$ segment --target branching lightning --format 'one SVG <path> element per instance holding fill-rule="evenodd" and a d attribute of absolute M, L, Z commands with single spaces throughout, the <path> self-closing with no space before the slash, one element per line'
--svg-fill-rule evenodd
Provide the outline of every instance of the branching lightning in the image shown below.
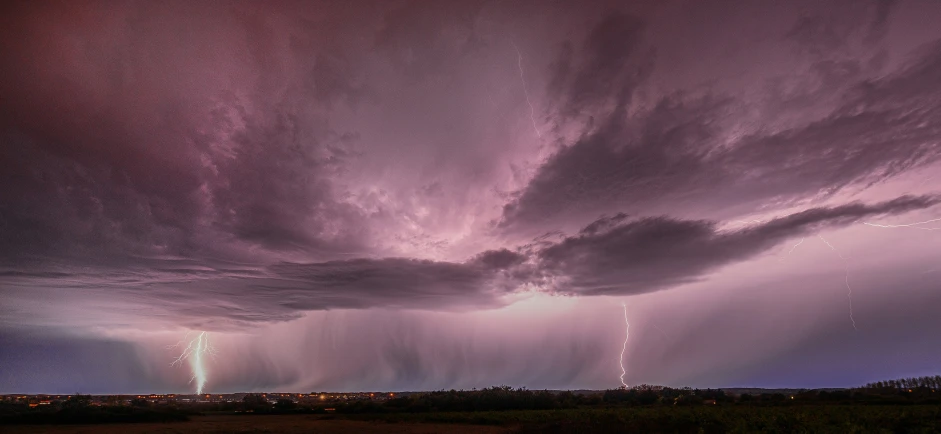
<path fill-rule="evenodd" d="M 198 334 L 195 338 L 191 339 L 187 343 L 190 333 L 188 332 L 181 341 L 167 347 L 168 349 L 181 348 L 186 342 L 187 346 L 183 349 L 182 353 L 171 362 L 171 366 L 182 366 L 184 360 L 188 360 L 193 374 L 189 383 L 196 382 L 196 394 L 201 394 L 207 380 L 207 370 L 205 364 L 206 355 L 214 359 L 217 354 L 215 349 L 210 342 L 208 333 L 204 331 Z"/>
<path fill-rule="evenodd" d="M 941 227 L 922 227 L 922 225 L 933 223 L 941 221 L 941 217 L 919 222 L 903 224 L 898 224 L 888 225 L 865 222 L 863 224 L 871 227 L 892 229 L 901 228 L 915 229 L 931 231 L 941 230 Z M 931 274 L 939 269 L 936 267 L 925 271 L 921 274 Z"/>
<path fill-rule="evenodd" d="M 804 242 L 805 238 L 802 237 L 799 242 L 794 245 L 788 252 L 788 256 L 789 255 L 800 245 Z"/>
<path fill-rule="evenodd" d="M 847 296 L 849 300 L 849 312 L 852 325 L 854 330 L 858 330 L 856 324 L 853 314 L 852 293 L 852 289 L 849 282 L 849 266 L 848 262 L 844 256 L 830 243 L 818 233 L 817 237 L 827 245 L 832 250 L 840 257 L 844 264 L 845 272 L 845 285 L 847 289 Z"/>
<path fill-rule="evenodd" d="M 849 316 L 854 330 L 858 330 L 854 317 L 852 298 L 852 289 L 849 280 L 849 264 L 847 260 L 833 245 L 820 235 L 815 235 L 840 257 L 844 265 L 845 275 L 844 281 L 847 289 L 847 296 L 849 300 Z M 806 240 L 802 237 L 797 243 L 790 248 L 787 254 L 789 255 Z"/>
<path fill-rule="evenodd" d="M 937 218 L 935 219 L 927 220 L 925 221 L 906 224 L 887 225 L 864 222 L 863 224 L 873 227 L 884 228 L 907 228 L 925 230 L 932 231 L 937 230 L 941 230 L 941 227 L 924 227 L 920 226 L 923 225 L 936 222 L 941 221 L 941 218 Z"/>
<path fill-rule="evenodd" d="M 658 330 L 663 337 L 664 339 L 669 340 L 669 337 L 664 330 L 663 330 L 655 324 L 650 324 L 657 330 Z"/>
<path fill-rule="evenodd" d="M 527 103 L 530 109 L 530 116 L 533 127 L 537 137 L 541 138 L 541 134 L 537 126 L 535 119 L 535 110 L 529 96 L 526 82 L 524 77 L 524 73 L 522 63 L 522 57 L 521 53 L 519 49 L 514 42 L 510 41 L 518 55 L 518 65 L 522 86 Z"/>
<path fill-rule="evenodd" d="M 624 354 L 625 354 L 629 336 L 629 324 L 627 314 L 626 304 L 622 303 L 623 312 L 625 325 L 625 338 L 622 346 L 622 350 L 620 354 L 620 358 L 619 363 L 621 370 L 620 381 L 624 388 L 629 388 L 628 384 L 623 380 L 626 375 L 626 371 L 624 367 Z"/>

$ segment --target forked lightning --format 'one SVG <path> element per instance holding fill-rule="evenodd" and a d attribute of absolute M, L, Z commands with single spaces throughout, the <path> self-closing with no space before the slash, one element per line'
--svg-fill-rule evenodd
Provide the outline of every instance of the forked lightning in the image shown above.
<path fill-rule="evenodd" d="M 627 315 L 626 304 L 622 303 L 623 312 L 625 325 L 625 338 L 622 346 L 622 350 L 620 356 L 619 364 L 622 372 L 620 376 L 620 382 L 624 388 L 629 388 L 628 384 L 623 380 L 626 375 L 626 371 L 624 367 L 624 354 L 625 354 L 629 336 L 629 324 Z"/>
<path fill-rule="evenodd" d="M 205 364 L 207 355 L 214 359 L 217 353 L 215 349 L 210 342 L 208 333 L 204 331 L 199 333 L 196 337 L 186 342 L 189 336 L 188 332 L 183 339 L 167 349 L 180 348 L 184 343 L 188 343 L 180 355 L 171 362 L 171 366 L 182 366 L 184 360 L 189 360 L 190 366 L 192 370 L 192 375 L 190 383 L 196 381 L 196 393 L 201 395 L 207 380 L 207 370 Z"/>

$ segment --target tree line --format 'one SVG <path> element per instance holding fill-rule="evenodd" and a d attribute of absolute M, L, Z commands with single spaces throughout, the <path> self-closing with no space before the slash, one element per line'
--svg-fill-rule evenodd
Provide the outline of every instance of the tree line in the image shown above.
<path fill-rule="evenodd" d="M 91 396 L 76 394 L 67 400 L 38 408 L 30 408 L 24 403 L 0 403 L 0 423 L 92 423 L 185 420 L 189 415 L 204 412 L 277 413 L 324 413 L 329 411 L 352 414 L 459 412 L 487 412 L 513 410 L 540 410 L 639 407 L 731 406 L 784 406 L 877 404 L 900 405 L 928 404 L 941 405 L 941 376 L 925 376 L 873 382 L 857 388 L 832 390 L 802 390 L 787 394 L 776 392 L 735 394 L 719 389 L 674 388 L 654 385 L 646 385 L 595 392 L 577 393 L 569 391 L 529 390 L 504 385 L 477 390 L 445 390 L 404 394 L 388 399 L 367 399 L 355 401 L 326 400 L 322 401 L 296 401 L 285 397 L 272 404 L 262 394 L 248 394 L 239 402 L 209 403 L 192 403 L 172 402 L 164 404 L 153 404 L 144 399 L 134 399 L 129 406 L 110 402 L 92 406 Z"/>
<path fill-rule="evenodd" d="M 928 376 L 904 378 L 870 383 L 866 384 L 862 389 L 878 391 L 907 390 L 910 389 L 933 389 L 937 390 L 941 389 L 941 374 L 934 376 Z"/>

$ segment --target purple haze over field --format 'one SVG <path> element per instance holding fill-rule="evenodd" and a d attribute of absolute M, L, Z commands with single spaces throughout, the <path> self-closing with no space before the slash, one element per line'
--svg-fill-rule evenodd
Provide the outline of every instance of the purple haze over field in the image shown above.
<path fill-rule="evenodd" d="M 245 2 L 7 2 L 0 12 L 0 369 L 0 393 L 96 393 L 185 392 L 193 388 L 189 366 L 169 366 L 181 349 L 168 349 L 188 332 L 209 332 L 218 356 L 207 363 L 206 391 L 414 390 L 508 385 L 535 388 L 617 388 L 627 309 L 631 333 L 622 359 L 626 382 L 685 386 L 837 387 L 941 371 L 941 219 L 941 165 L 941 3 L 925 0 L 571 2 L 560 1 L 487 2 L 461 1 Z"/>

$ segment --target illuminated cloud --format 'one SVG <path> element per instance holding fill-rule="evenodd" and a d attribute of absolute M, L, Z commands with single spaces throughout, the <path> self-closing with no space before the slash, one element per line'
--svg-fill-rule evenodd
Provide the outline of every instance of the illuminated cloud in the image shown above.
<path fill-rule="evenodd" d="M 784 241 L 847 225 L 865 217 L 909 212 L 939 204 L 941 198 L 924 197 L 902 197 L 891 201 L 870 205 L 856 203 L 829 208 L 815 208 L 736 230 L 721 231 L 714 222 L 651 217 L 629 220 L 625 213 L 600 219 L 585 227 L 581 232 L 542 249 L 537 253 L 544 271 L 559 276 L 562 283 L 555 289 L 561 292 L 582 295 L 626 295 L 642 293 L 676 286 L 703 278 L 705 274 L 725 265 L 743 261 L 777 246 Z"/>
<path fill-rule="evenodd" d="M 730 117 L 741 116 L 746 103 L 718 92 L 667 94 L 636 114 L 628 114 L 640 80 L 647 78 L 644 54 L 602 51 L 631 46 L 606 42 L 601 36 L 609 26 L 622 31 L 636 25 L 632 22 L 614 25 L 607 21 L 596 27 L 583 49 L 575 51 L 586 59 L 572 66 L 567 53 L 552 81 L 559 89 L 560 113 L 591 113 L 591 120 L 573 143 L 560 148 L 540 165 L 530 181 L 504 209 L 500 224 L 512 230 L 534 225 L 542 229 L 601 212 L 694 212 L 716 215 L 728 214 L 724 209 L 786 204 L 883 182 L 906 171 L 936 163 L 941 155 L 936 136 L 941 124 L 941 89 L 936 85 L 941 64 L 941 44 L 929 44 L 899 71 L 869 79 L 861 78 L 849 87 L 841 84 L 834 107 L 818 118 L 779 129 L 733 125 Z M 634 77 L 626 84 L 614 85 L 604 76 L 610 72 L 613 77 Z M 609 62 L 623 58 L 633 60 L 599 66 L 597 58 Z M 632 39 L 618 34 L 608 36 L 619 41 Z M 742 130 L 732 135 L 730 129 Z"/>
<path fill-rule="evenodd" d="M 670 337 L 657 352 L 625 352 L 626 381 L 741 381 L 745 373 L 723 356 L 696 353 L 700 324 L 673 322 L 659 333 L 644 321 L 675 310 L 704 323 L 727 317 L 716 292 L 747 306 L 736 320 L 775 337 L 753 354 L 735 353 L 746 364 L 801 348 L 816 352 L 833 330 L 822 289 L 788 305 L 753 287 L 835 287 L 840 298 L 846 270 L 869 275 L 856 300 L 860 334 L 899 316 L 876 307 L 928 303 L 936 240 L 891 225 L 936 218 L 941 124 L 941 8 L 918 1 L 853 1 L 726 4 L 680 0 L 672 2 L 507 3 L 491 2 L 244 3 L 9 3 L 0 10 L 0 267 L 0 361 L 23 369 L 40 354 L 90 354 L 69 341 L 73 337 L 131 367 L 113 383 L 120 390 L 155 386 L 150 374 L 183 388 L 164 364 L 139 372 L 166 344 L 153 334 L 209 329 L 216 345 L 242 348 L 241 358 L 216 367 L 215 384 L 246 387 L 384 385 L 403 387 L 485 386 L 515 378 L 557 387 L 602 386 L 612 379 L 623 337 L 621 302 L 631 311 L 631 345 L 651 345 L 649 332 Z M 841 247 L 849 258 L 769 266 L 766 257 L 791 241 L 820 233 Z M 351 342 L 362 332 L 378 354 L 338 343 L 325 329 Z M 293 342 L 299 353 L 274 357 L 266 339 Z M 327 377 L 296 361 L 313 357 L 339 374 Z M 730 325 L 725 350 L 754 337 Z M 790 322 L 762 323 L 773 316 L 808 315 L 799 331 Z M 899 324 L 880 338 L 883 349 L 898 340 L 890 331 L 910 331 Z M 805 242 L 788 260 L 819 253 Z M 924 331 L 913 333 L 913 345 L 934 345 Z M 700 367 L 669 364 L 694 353 Z M 343 354 L 362 355 L 362 365 L 343 362 Z M 552 355 L 540 371 L 532 354 Z M 44 388 L 50 383 L 34 379 L 23 388 Z M 15 386 L 0 377 L 0 393 Z M 874 368 L 853 378 L 884 373 Z"/>

